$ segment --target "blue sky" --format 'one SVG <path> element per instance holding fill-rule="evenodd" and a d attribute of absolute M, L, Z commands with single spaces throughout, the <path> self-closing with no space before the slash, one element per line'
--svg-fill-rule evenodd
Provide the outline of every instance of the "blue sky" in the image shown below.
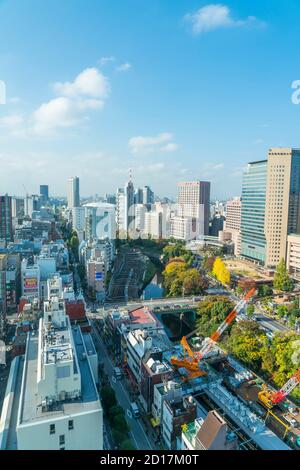
<path fill-rule="evenodd" d="M 40 184 L 49 184 L 51 194 L 62 195 L 66 194 L 66 179 L 74 174 L 81 177 L 81 195 L 110 193 L 126 181 L 131 167 L 136 185 L 150 184 L 158 194 L 174 196 L 177 192 L 176 183 L 181 180 L 203 179 L 212 181 L 212 196 L 223 198 L 240 194 L 242 169 L 248 161 L 265 158 L 270 146 L 299 146 L 300 107 L 292 103 L 292 82 L 300 78 L 299 29 L 300 6 L 298 0 L 242 0 L 213 2 L 196 0 L 9 0 L 0 0 L 0 79 L 6 82 L 7 94 L 6 105 L 0 105 L 0 143 L 1 193 L 24 194 L 23 183 L 27 192 L 37 192 Z"/>

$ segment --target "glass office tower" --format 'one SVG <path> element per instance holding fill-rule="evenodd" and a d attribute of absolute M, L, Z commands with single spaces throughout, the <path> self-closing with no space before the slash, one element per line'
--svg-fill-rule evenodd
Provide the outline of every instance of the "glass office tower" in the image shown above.
<path fill-rule="evenodd" d="M 265 264 L 266 255 L 265 220 L 266 191 L 267 183 L 267 160 L 249 163 L 243 175 L 242 197 L 241 220 L 241 256 L 261 264 Z"/>

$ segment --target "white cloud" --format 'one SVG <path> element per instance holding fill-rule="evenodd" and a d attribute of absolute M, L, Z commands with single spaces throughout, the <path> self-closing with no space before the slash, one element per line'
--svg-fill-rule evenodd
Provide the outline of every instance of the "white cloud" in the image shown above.
<path fill-rule="evenodd" d="M 156 152 L 154 151 L 167 152 L 172 152 L 177 149 L 177 145 L 173 142 L 172 143 L 173 138 L 173 134 L 165 132 L 166 133 L 161 133 L 154 137 L 150 136 L 137 136 L 130 139 L 128 144 L 130 149 L 133 154 L 146 153 L 146 154 Z"/>
<path fill-rule="evenodd" d="M 120 72 L 124 72 L 130 70 L 132 66 L 130 63 L 127 62 L 122 64 L 117 67 L 116 66 L 116 70 Z"/>
<path fill-rule="evenodd" d="M 87 120 L 87 111 L 96 110 L 103 108 L 105 101 L 109 95 L 111 89 L 109 81 L 100 71 L 95 68 L 87 68 L 77 75 L 72 82 L 56 82 L 53 87 L 58 96 L 44 103 L 37 109 L 33 113 L 29 121 L 26 132 L 28 136 L 35 135 L 49 137 L 57 135 L 60 130 L 73 127 L 81 124 Z"/>
<path fill-rule="evenodd" d="M 210 4 L 201 8 L 196 12 L 185 15 L 184 19 L 190 23 L 192 28 L 192 32 L 197 35 L 199 34 L 216 30 L 220 28 L 228 28 L 248 26 L 252 25 L 259 26 L 265 25 L 266 24 L 253 16 L 249 16 L 245 19 L 235 19 L 232 15 L 230 8 L 228 6 L 221 4 Z"/>
<path fill-rule="evenodd" d="M 63 82 L 65 83 L 58 82 L 54 84 L 54 89 L 57 94 L 74 98 L 82 97 L 83 96 L 87 97 L 100 98 L 107 98 L 110 92 L 110 85 L 108 80 L 98 69 L 94 68 L 87 68 L 78 75 L 73 82 Z"/>
<path fill-rule="evenodd" d="M 178 149 L 178 145 L 174 143 L 171 142 L 164 146 L 159 149 L 163 152 L 166 152 L 167 153 L 176 151 Z"/>
<path fill-rule="evenodd" d="M 23 124 L 24 120 L 24 118 L 19 114 L 9 114 L 11 115 L 4 116 L 4 117 L 0 119 L 0 125 L 6 127 L 14 127 Z"/>
<path fill-rule="evenodd" d="M 103 57 L 99 60 L 99 64 L 102 66 L 106 65 L 108 63 L 113 62 L 115 61 L 115 57 L 113 56 L 109 56 L 107 57 Z"/>

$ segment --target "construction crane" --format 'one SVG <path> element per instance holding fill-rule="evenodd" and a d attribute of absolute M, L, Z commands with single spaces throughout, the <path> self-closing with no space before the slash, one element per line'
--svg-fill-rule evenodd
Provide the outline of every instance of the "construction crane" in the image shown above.
<path fill-rule="evenodd" d="M 200 352 L 193 352 L 190 347 L 187 340 L 189 337 L 197 333 L 197 329 L 191 332 L 189 335 L 185 336 L 181 339 L 181 343 L 184 353 L 183 360 L 176 357 L 171 357 L 171 364 L 178 368 L 185 368 L 188 372 L 187 380 L 202 376 L 207 375 L 207 372 L 201 369 L 199 362 L 208 354 L 220 337 L 237 316 L 240 311 L 245 307 L 247 303 L 255 293 L 255 288 L 252 288 L 245 296 L 243 300 L 239 301 L 235 307 L 208 340 L 203 346 Z"/>
<path fill-rule="evenodd" d="M 269 389 L 265 384 L 262 386 L 262 390 L 258 393 L 258 398 L 266 408 L 270 409 L 285 399 L 296 387 L 300 382 L 300 367 L 279 391 L 273 391 Z"/>

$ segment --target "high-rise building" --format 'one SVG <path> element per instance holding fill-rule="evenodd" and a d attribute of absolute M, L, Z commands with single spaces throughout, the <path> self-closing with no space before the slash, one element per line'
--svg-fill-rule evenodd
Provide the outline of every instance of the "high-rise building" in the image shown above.
<path fill-rule="evenodd" d="M 242 194 L 241 221 L 241 256 L 261 264 L 265 264 L 266 254 L 266 242 L 264 225 L 265 219 L 266 194 L 267 174 L 267 170 L 268 160 L 263 160 L 249 163 L 243 175 Z"/>
<path fill-rule="evenodd" d="M 124 188 L 118 188 L 116 196 L 116 223 L 119 236 L 124 233 L 125 229 L 125 197 Z"/>
<path fill-rule="evenodd" d="M 67 186 L 67 190 L 68 208 L 80 207 L 80 194 L 79 181 L 79 177 L 72 177 L 68 179 Z"/>
<path fill-rule="evenodd" d="M 149 186 L 144 186 L 142 189 L 143 200 L 142 201 L 143 204 L 148 205 L 154 204 L 154 193 Z"/>
<path fill-rule="evenodd" d="M 23 198 L 12 197 L 12 217 L 23 217 L 24 215 L 25 202 Z"/>
<path fill-rule="evenodd" d="M 267 185 L 265 215 L 266 256 L 265 264 L 268 266 L 276 266 L 282 258 L 286 261 L 287 245 L 287 235 L 294 233 L 299 233 L 300 227 L 300 149 L 284 148 L 270 148 L 268 158 Z"/>
<path fill-rule="evenodd" d="M 0 196 L 0 239 L 4 240 L 6 243 L 12 241 L 13 239 L 12 216 L 12 198 L 7 195 L 3 195 L 5 196 Z"/>
<path fill-rule="evenodd" d="M 241 221 L 241 255 L 249 259 L 256 261 L 269 267 L 275 267 L 282 259 L 287 260 L 287 243 L 289 234 L 298 233 L 300 229 L 300 150 L 289 148 L 270 148 L 267 160 L 249 163 L 243 179 Z"/>
<path fill-rule="evenodd" d="M 234 199 L 227 201 L 226 206 L 226 219 L 223 231 L 219 233 L 219 239 L 224 241 L 227 240 L 231 240 L 234 245 L 234 252 L 235 256 L 240 256 L 241 252 L 241 197 L 235 197 Z"/>
<path fill-rule="evenodd" d="M 39 211 L 40 207 L 40 196 L 38 195 L 31 195 L 27 194 L 25 200 L 24 205 L 24 209 L 25 215 L 31 218 L 34 211 Z"/>
<path fill-rule="evenodd" d="M 129 231 L 134 231 L 135 227 L 134 226 L 135 213 L 134 208 L 134 187 L 132 182 L 131 180 L 125 185 L 124 192 L 125 197 L 124 201 L 125 205 L 124 218 L 124 228 L 127 233 L 131 232 Z"/>
<path fill-rule="evenodd" d="M 210 182 L 198 181 L 192 182 L 183 182 L 179 183 L 179 195 L 178 199 L 179 211 L 179 215 L 182 217 L 189 217 L 197 219 L 203 222 L 204 231 L 204 235 L 208 235 L 209 233 L 210 202 Z"/>
<path fill-rule="evenodd" d="M 42 204 L 44 204 L 48 202 L 49 198 L 49 186 L 47 185 L 40 185 L 40 196 Z"/>

